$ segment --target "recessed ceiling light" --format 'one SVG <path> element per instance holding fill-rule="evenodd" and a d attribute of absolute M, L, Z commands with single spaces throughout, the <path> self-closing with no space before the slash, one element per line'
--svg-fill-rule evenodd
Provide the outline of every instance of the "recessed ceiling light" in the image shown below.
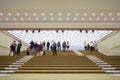
<path fill-rule="evenodd" d="M 89 18 L 89 20 L 92 20 L 92 18 Z"/>
<path fill-rule="evenodd" d="M 22 17 L 21 20 L 24 20 Z"/>
<path fill-rule="evenodd" d="M 26 16 L 28 16 L 28 13 L 25 13 Z"/>
<path fill-rule="evenodd" d="M 107 18 L 104 18 L 104 20 L 107 20 Z"/>
<path fill-rule="evenodd" d="M 38 14 L 34 13 L 32 14 L 35 16 Z"/>
<path fill-rule="evenodd" d="M 28 18 L 28 20 L 31 20 L 31 18 Z"/>
<path fill-rule="evenodd" d="M 7 17 L 6 20 L 9 20 Z"/>
<path fill-rule="evenodd" d="M 51 20 L 54 20 L 54 18 L 51 18 Z"/>
<path fill-rule="evenodd" d="M 4 13 L 0 13 L 1 17 L 3 14 Z"/>
<path fill-rule="evenodd" d="M 40 14 L 43 16 L 46 14 L 42 13 Z"/>
<path fill-rule="evenodd" d="M 16 18 L 13 18 L 13 20 L 16 20 Z"/>
<path fill-rule="evenodd" d="M 51 17 L 53 14 L 54 13 L 50 13 Z"/>
<path fill-rule="evenodd" d="M 46 20 L 46 18 L 43 18 L 43 20 Z"/>
<path fill-rule="evenodd" d="M 66 20 L 69 20 L 69 18 L 66 18 Z"/>
<path fill-rule="evenodd" d="M 36 20 L 39 20 L 39 18 L 36 18 Z"/>
<path fill-rule="evenodd" d="M 111 13 L 107 14 L 110 16 L 113 14 Z"/>
<path fill-rule="evenodd" d="M 60 20 L 62 20 L 62 18 L 57 18 Z"/>
<path fill-rule="evenodd" d="M 92 13 L 93 17 L 95 14 L 96 13 Z"/>
<path fill-rule="evenodd" d="M 114 18 L 111 19 L 114 20 Z"/>
<path fill-rule="evenodd" d="M 80 14 L 77 13 L 74 15 L 78 16 Z"/>
<path fill-rule="evenodd" d="M 17 13 L 17 17 L 18 16 L 21 14 Z"/>
<path fill-rule="evenodd" d="M 99 18 L 96 19 L 99 20 Z"/>
<path fill-rule="evenodd" d="M 60 16 L 63 14 L 59 13 L 59 17 Z"/>
<path fill-rule="evenodd" d="M 120 13 L 117 13 L 118 17 L 120 14 Z"/>
<path fill-rule="evenodd" d="M 74 20 L 77 20 L 77 18 L 74 18 Z"/>
<path fill-rule="evenodd" d="M 84 16 L 88 15 L 86 14 L 88 13 L 84 13 Z"/>
<path fill-rule="evenodd" d="M 68 17 L 70 14 L 71 13 L 67 13 Z"/>
<path fill-rule="evenodd" d="M 105 14 L 102 13 L 99 15 L 103 16 Z"/>
<path fill-rule="evenodd" d="M 81 20 L 86 20 L 83 18 L 81 18 Z"/>
<path fill-rule="evenodd" d="M 7 14 L 10 16 L 11 16 L 11 13 Z"/>

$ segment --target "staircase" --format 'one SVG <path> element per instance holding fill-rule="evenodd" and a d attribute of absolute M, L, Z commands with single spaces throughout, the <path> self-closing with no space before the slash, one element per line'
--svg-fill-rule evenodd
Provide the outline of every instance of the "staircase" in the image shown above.
<path fill-rule="evenodd" d="M 59 51 L 57 56 L 53 56 L 51 52 L 49 51 L 46 52 L 48 53 L 44 56 L 35 56 L 30 60 L 27 62 L 17 70 L 16 71 L 15 73 L 29 73 L 27 74 L 34 73 L 87 73 L 85 74 L 90 73 L 105 73 L 104 71 L 93 62 L 90 60 L 85 56 L 81 54 L 81 55 L 78 56 L 74 53 L 76 52 L 70 51 L 65 51 L 67 52 Z"/>

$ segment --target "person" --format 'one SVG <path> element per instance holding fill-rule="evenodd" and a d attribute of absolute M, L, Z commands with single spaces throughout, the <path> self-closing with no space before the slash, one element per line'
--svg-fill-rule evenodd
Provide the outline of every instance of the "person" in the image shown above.
<path fill-rule="evenodd" d="M 98 50 L 97 46 L 97 42 L 95 40 L 93 44 L 94 44 L 94 50 L 98 51 L 96 50 Z"/>
<path fill-rule="evenodd" d="M 57 46 L 57 50 L 61 50 L 61 46 L 60 41 L 58 41 Z"/>
<path fill-rule="evenodd" d="M 14 42 L 10 45 L 10 51 L 9 56 L 11 56 L 12 51 L 14 56 L 15 53 L 16 55 L 16 45 L 17 47 L 16 41 L 12 41 Z"/>
<path fill-rule="evenodd" d="M 69 47 L 70 45 L 68 40 L 66 46 L 67 46 L 67 50 L 69 50 Z"/>
<path fill-rule="evenodd" d="M 43 54 L 41 55 L 45 56 L 46 52 L 44 44 L 43 46 L 43 50 L 42 48 Z"/>
<path fill-rule="evenodd" d="M 53 46 L 54 41 L 52 39 L 50 47 L 50 48 L 52 52 Z"/>
<path fill-rule="evenodd" d="M 17 55 L 20 55 L 22 44 L 20 40 L 17 46 Z"/>
<path fill-rule="evenodd" d="M 30 55 L 30 50 L 31 49 L 27 48 L 26 55 Z"/>
<path fill-rule="evenodd" d="M 45 42 L 44 40 L 43 43 L 44 47 L 46 43 Z"/>
<path fill-rule="evenodd" d="M 30 50 L 33 50 L 34 45 L 34 41 L 31 41 L 30 44 Z"/>
<path fill-rule="evenodd" d="M 62 44 L 63 50 L 64 52 L 66 49 L 66 44 L 65 40 Z"/>
<path fill-rule="evenodd" d="M 42 42 L 40 42 L 40 44 L 38 46 L 38 51 L 37 55 L 41 55 L 42 54 L 43 46 Z"/>
<path fill-rule="evenodd" d="M 33 54 L 36 55 L 37 55 L 38 51 L 38 45 L 36 41 L 33 48 Z"/>
<path fill-rule="evenodd" d="M 53 56 L 56 55 L 57 55 L 56 44 L 54 41 L 52 45 Z"/>
<path fill-rule="evenodd" d="M 49 50 L 50 44 L 49 40 L 47 43 L 47 50 Z"/>
<path fill-rule="evenodd" d="M 93 51 L 94 50 L 94 46 L 92 40 L 89 44 L 90 46 L 90 51 Z"/>
<path fill-rule="evenodd" d="M 87 45 L 87 50 L 90 50 L 90 46 L 88 42 Z"/>

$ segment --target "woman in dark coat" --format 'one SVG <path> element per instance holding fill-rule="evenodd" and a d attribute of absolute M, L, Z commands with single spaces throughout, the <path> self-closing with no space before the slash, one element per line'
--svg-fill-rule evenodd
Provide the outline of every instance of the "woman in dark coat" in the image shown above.
<path fill-rule="evenodd" d="M 20 55 L 22 44 L 20 40 L 17 46 L 17 55 Z"/>
<path fill-rule="evenodd" d="M 13 56 L 16 52 L 16 41 L 12 41 L 14 42 L 10 45 L 10 50 L 9 57 L 13 51 Z"/>

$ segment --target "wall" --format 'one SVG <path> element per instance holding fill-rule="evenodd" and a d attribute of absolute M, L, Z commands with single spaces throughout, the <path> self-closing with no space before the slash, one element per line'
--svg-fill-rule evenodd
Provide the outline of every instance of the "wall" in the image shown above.
<path fill-rule="evenodd" d="M 10 50 L 10 47 L 9 47 L 11 44 L 15 39 L 16 38 L 11 37 L 8 35 L 7 35 L 1 31 L 0 32 L 0 55 L 8 55 Z M 22 42 L 22 46 L 21 50 L 25 50 L 27 47 L 27 45 Z M 18 42 L 17 39 L 16 41 Z"/>
<path fill-rule="evenodd" d="M 120 55 L 120 31 L 118 32 L 117 33 L 113 35 L 98 43 L 98 48 L 99 52 L 100 52 L 106 55 Z"/>

